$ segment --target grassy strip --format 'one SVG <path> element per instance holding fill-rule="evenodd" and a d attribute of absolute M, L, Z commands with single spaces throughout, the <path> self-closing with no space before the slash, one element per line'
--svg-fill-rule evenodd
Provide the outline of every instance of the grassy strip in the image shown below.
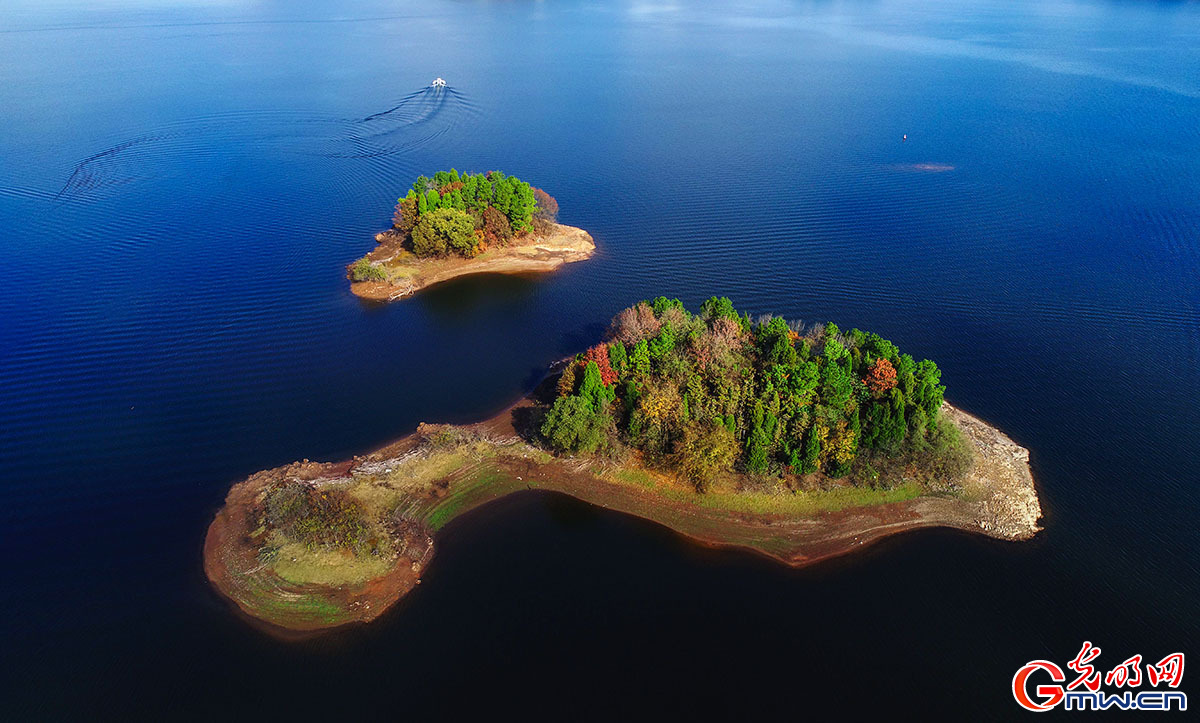
<path fill-rule="evenodd" d="M 773 493 L 769 492 L 721 492 L 695 496 L 695 502 L 702 507 L 733 512 L 806 517 L 853 507 L 864 507 L 906 501 L 920 496 L 925 491 L 917 483 L 907 483 L 890 489 L 844 487 L 828 490 Z"/>
<path fill-rule="evenodd" d="M 348 611 L 316 592 L 300 594 L 282 592 L 269 578 L 251 574 L 240 576 L 241 602 L 258 617 L 285 626 L 296 625 L 302 627 L 312 624 L 333 625 L 346 622 L 352 619 Z"/>
<path fill-rule="evenodd" d="M 455 483 L 453 492 L 420 512 L 420 517 L 435 531 L 440 529 L 457 516 L 494 499 L 526 487 L 525 483 L 492 466 L 484 466 L 469 477 Z"/>
<path fill-rule="evenodd" d="M 698 494 L 689 489 L 664 483 L 649 472 L 639 469 L 616 469 L 602 474 L 606 480 L 647 490 L 676 502 L 690 504 L 703 509 L 744 514 L 755 514 L 777 516 L 810 517 L 825 512 L 839 511 L 846 508 L 871 506 L 906 501 L 922 495 L 926 491 L 920 484 L 913 482 L 905 483 L 889 489 L 851 486 L 815 491 L 737 491 L 716 489 L 704 494 Z"/>

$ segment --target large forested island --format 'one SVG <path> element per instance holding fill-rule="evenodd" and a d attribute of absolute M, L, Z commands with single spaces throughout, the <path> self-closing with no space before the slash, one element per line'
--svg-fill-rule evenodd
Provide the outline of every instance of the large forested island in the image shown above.
<path fill-rule="evenodd" d="M 608 340 L 560 363 L 533 394 L 492 420 L 469 426 L 421 425 L 415 433 L 371 454 L 339 463 L 300 462 L 256 474 L 233 487 L 209 530 L 204 556 L 208 576 L 241 610 L 279 630 L 308 631 L 372 619 L 416 585 L 433 556 L 435 533 L 454 518 L 497 497 L 528 489 L 550 490 L 652 520 L 706 544 L 745 547 L 798 566 L 856 549 L 883 536 L 920 527 L 947 526 L 1016 541 L 1036 534 L 1041 512 L 1025 450 L 985 423 L 944 403 L 940 369 L 930 360 L 917 361 L 877 334 L 739 315 L 727 298 L 712 298 L 693 314 L 678 301 L 661 298 L 625 309 L 613 319 Z"/>
<path fill-rule="evenodd" d="M 558 203 L 551 195 L 517 178 L 497 171 L 469 175 L 453 169 L 438 172 L 431 178 L 420 175 L 406 195 L 398 200 L 391 228 L 376 235 L 377 247 L 347 267 L 352 292 L 361 297 L 376 300 L 392 300 L 408 296 L 426 287 L 467 274 L 545 272 L 590 257 L 595 251 L 594 241 L 585 230 L 557 223 Z"/>

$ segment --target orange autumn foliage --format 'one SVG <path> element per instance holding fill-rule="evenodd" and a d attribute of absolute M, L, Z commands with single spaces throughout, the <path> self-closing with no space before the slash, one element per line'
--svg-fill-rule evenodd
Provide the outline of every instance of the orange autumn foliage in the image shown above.
<path fill-rule="evenodd" d="M 897 377 L 895 369 L 888 359 L 882 359 L 877 360 L 863 380 L 864 384 L 875 394 L 883 394 L 897 386 Z"/>

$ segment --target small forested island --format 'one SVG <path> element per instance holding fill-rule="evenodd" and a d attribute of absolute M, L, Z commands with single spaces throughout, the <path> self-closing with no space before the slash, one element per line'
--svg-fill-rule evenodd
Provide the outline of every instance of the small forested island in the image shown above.
<path fill-rule="evenodd" d="M 502 496 L 527 489 L 551 490 L 660 523 L 705 544 L 746 548 L 798 566 L 848 552 L 887 535 L 922 527 L 951 527 L 1009 540 L 1027 539 L 1037 533 L 1041 510 L 1025 450 L 999 431 L 944 402 L 939 367 L 930 360 L 916 361 L 878 334 L 740 315 L 726 298 L 712 298 L 692 314 L 678 301 L 660 298 L 628 308 L 613 318 L 608 340 L 560 363 L 534 393 L 494 419 L 468 426 L 422 424 L 415 433 L 366 456 L 339 463 L 300 462 L 255 474 L 233 487 L 207 533 L 204 562 L 209 579 L 245 613 L 279 631 L 311 631 L 374 618 L 416 585 L 433 557 L 435 534 L 456 516 Z"/>
<path fill-rule="evenodd" d="M 563 264 L 586 259 L 596 251 L 593 239 L 585 230 L 557 223 L 558 202 L 546 192 L 498 171 L 472 174 L 452 170 L 436 172 L 432 179 L 421 175 L 396 206 L 392 228 L 376 235 L 377 248 L 347 267 L 352 293 L 371 300 L 394 300 L 408 296 L 426 287 L 467 274 L 544 272 L 556 269 Z"/>

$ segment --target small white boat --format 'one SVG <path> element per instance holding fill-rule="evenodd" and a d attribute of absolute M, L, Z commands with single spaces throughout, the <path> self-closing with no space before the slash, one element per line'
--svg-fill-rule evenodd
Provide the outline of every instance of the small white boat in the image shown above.
<path fill-rule="evenodd" d="M 446 82 L 442 77 L 437 77 L 432 81 L 431 87 L 438 88 L 442 88 L 446 87 Z"/>

